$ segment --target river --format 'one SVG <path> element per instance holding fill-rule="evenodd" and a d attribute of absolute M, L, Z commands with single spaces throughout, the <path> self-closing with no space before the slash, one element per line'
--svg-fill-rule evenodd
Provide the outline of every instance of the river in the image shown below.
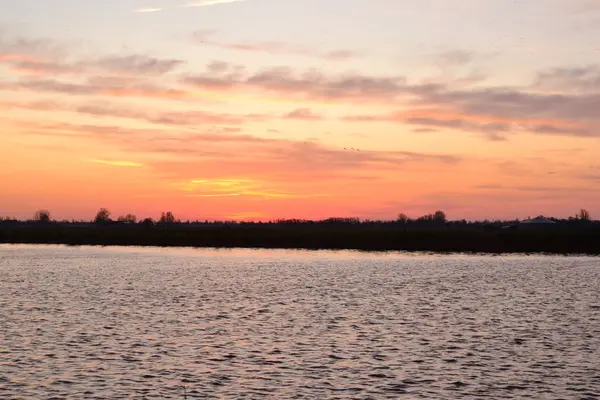
<path fill-rule="evenodd" d="M 600 258 L 531 255 L 481 256 L 325 251 L 181 249 L 2 245 L 0 249 L 0 399 L 258 399 L 262 398 L 295 399 L 459 399 L 476 398 L 593 399 L 600 397 Z"/>

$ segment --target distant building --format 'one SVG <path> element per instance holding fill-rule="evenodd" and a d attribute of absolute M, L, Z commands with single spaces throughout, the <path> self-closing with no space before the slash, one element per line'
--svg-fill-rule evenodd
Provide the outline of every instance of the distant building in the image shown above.
<path fill-rule="evenodd" d="M 526 228 L 547 228 L 552 227 L 557 225 L 557 223 L 542 216 L 538 216 L 538 217 L 531 219 L 526 220 L 521 222 L 519 226 Z"/>

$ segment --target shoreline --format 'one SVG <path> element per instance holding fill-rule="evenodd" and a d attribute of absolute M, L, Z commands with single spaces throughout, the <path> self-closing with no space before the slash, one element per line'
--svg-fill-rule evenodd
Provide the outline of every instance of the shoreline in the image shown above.
<path fill-rule="evenodd" d="M 351 248 L 321 248 L 315 247 L 311 248 L 301 247 L 268 247 L 250 246 L 246 247 L 236 246 L 205 246 L 177 244 L 164 245 L 152 244 L 114 244 L 80 243 L 76 244 L 59 242 L 0 242 L 0 246 L 46 246 L 50 247 L 55 246 L 63 246 L 69 248 L 85 247 L 96 248 L 121 248 L 174 249 L 219 250 L 270 250 L 319 252 L 320 251 L 342 251 L 364 253 L 392 253 L 417 255 L 418 254 L 448 256 L 455 255 L 478 256 L 534 256 L 555 257 L 559 256 L 570 257 L 596 257 L 600 258 L 600 252 L 584 253 L 566 253 L 535 251 L 505 251 L 501 252 L 481 251 L 458 251 L 409 250 L 395 249 L 382 250 Z"/>

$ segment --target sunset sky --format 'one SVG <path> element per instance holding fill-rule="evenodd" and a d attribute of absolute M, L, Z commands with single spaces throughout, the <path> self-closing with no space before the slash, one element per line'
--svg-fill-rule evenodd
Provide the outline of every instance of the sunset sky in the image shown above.
<path fill-rule="evenodd" d="M 127 213 L 156 218 L 168 209 L 181 219 L 228 219 L 323 218 L 331 216 L 388 219 L 403 211 L 413 218 L 442 208 L 451 219 L 524 218 L 541 214 L 564 217 L 586 207 L 596 219 L 600 216 L 600 0 L 191 0 L 0 0 L 0 215 L 29 219 L 38 208 L 50 209 L 54 218 L 91 219 L 101 206 L 110 209 L 115 217 Z"/>

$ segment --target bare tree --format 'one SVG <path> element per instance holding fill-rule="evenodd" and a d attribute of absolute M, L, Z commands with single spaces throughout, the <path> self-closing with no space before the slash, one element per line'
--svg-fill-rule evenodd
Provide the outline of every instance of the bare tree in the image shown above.
<path fill-rule="evenodd" d="M 584 221 L 590 221 L 591 219 L 590 213 L 585 209 L 581 209 L 579 213 L 577 214 L 577 218 Z"/>
<path fill-rule="evenodd" d="M 111 221 L 110 218 L 111 213 L 108 209 L 104 208 L 101 208 L 96 215 L 94 222 L 99 223 L 103 223 Z"/>
<path fill-rule="evenodd" d="M 51 213 L 47 210 L 41 209 L 43 210 L 38 210 L 34 215 L 34 221 L 43 222 L 41 223 L 46 223 L 50 222 L 51 218 Z"/>
<path fill-rule="evenodd" d="M 118 220 L 118 222 L 125 223 L 133 224 L 137 222 L 137 218 L 135 215 L 131 214 L 127 214 L 127 215 L 119 217 Z"/>
<path fill-rule="evenodd" d="M 403 223 L 407 223 L 409 221 L 409 217 L 405 214 L 404 213 L 400 213 L 397 218 L 397 222 Z"/>
<path fill-rule="evenodd" d="M 176 221 L 176 219 L 173 213 L 169 211 L 170 212 L 164 212 L 162 213 L 160 218 L 159 223 L 175 223 Z"/>
<path fill-rule="evenodd" d="M 432 221 L 433 219 L 433 214 L 425 214 L 417 219 L 417 221 L 421 222 L 428 221 Z"/>
<path fill-rule="evenodd" d="M 428 214 L 422 216 L 417 219 L 418 222 L 445 222 L 447 221 L 446 214 L 442 211 L 436 211 L 435 213 L 431 214 L 432 213 Z"/>

